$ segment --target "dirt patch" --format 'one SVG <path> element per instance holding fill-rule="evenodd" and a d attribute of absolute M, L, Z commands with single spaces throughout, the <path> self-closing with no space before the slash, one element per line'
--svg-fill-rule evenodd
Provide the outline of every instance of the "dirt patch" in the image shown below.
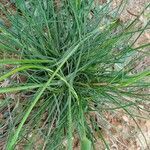
<path fill-rule="evenodd" d="M 144 119 L 136 118 L 136 123 L 135 121 L 132 117 L 127 115 L 121 111 L 116 112 L 112 114 L 113 113 L 108 113 L 106 114 L 107 120 L 113 125 L 108 129 L 102 132 L 110 145 L 110 149 L 113 150 L 149 150 L 148 146 L 150 145 L 150 113 L 146 113 L 138 109 L 138 113 L 143 117 L 147 118 L 148 119 Z M 149 0 L 129 0 L 127 6 L 122 13 L 120 19 L 124 22 L 130 21 L 138 17 L 142 11 L 148 4 Z M 136 46 L 147 43 L 150 43 L 150 30 L 146 30 L 140 37 L 137 41 L 135 45 Z M 150 17 L 149 15 L 150 13 L 150 8 L 148 8 L 139 18 L 139 23 L 142 29 L 148 22 Z M 137 72 L 141 71 L 150 66 L 150 59 L 147 55 L 147 57 L 144 57 L 142 61 L 140 61 L 137 65 L 136 70 Z M 96 148 L 98 150 L 103 150 L 105 149 L 103 144 L 99 141 L 97 141 Z M 121 0 L 114 0 L 113 7 L 115 7 L 120 4 Z M 150 103 L 146 103 L 148 104 L 145 106 L 141 105 L 141 107 L 148 107 L 144 109 L 150 110 Z M 144 51 L 148 51 L 147 49 Z"/>

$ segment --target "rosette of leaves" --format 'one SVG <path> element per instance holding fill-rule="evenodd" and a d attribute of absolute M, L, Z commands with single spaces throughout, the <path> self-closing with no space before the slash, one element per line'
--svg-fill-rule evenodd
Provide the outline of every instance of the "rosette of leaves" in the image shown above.
<path fill-rule="evenodd" d="M 137 61 L 144 56 L 149 54 L 142 51 L 150 46 L 148 42 L 135 48 L 134 44 L 143 32 L 149 27 L 147 22 L 146 27 L 138 28 L 134 28 L 138 22 L 138 17 L 131 22 L 124 23 L 118 18 L 123 9 L 126 2 L 122 1 L 120 5 L 112 10 L 111 1 L 99 5 L 92 0 L 79 0 L 75 1 L 71 0 L 50 0 L 52 1 L 44 0 L 17 0 L 13 2 L 13 8 L 8 10 L 7 6 L 1 5 L 1 9 L 7 20 L 11 24 L 8 28 L 4 23 L 0 26 L 0 50 L 3 56 L 0 61 L 1 69 L 0 81 L 3 85 L 4 81 L 8 81 L 7 86 L 0 87 L 0 93 L 5 94 L 5 98 L 1 104 L 1 112 L 7 111 L 9 105 L 9 112 L 5 122 L 1 126 L 6 126 L 5 134 L 6 142 L 6 149 L 11 150 L 18 146 L 23 145 L 24 148 L 31 149 L 36 149 L 38 144 L 38 149 L 73 149 L 75 134 L 80 140 L 81 149 L 94 149 L 95 140 L 100 138 L 109 150 L 109 146 L 99 128 L 100 124 L 94 118 L 92 114 L 97 112 L 105 121 L 105 116 L 103 112 L 121 109 L 135 120 L 134 111 L 138 106 L 139 102 L 144 102 L 148 101 L 148 93 L 142 94 L 141 89 L 149 87 L 149 82 L 143 82 L 150 74 L 148 70 L 135 74 L 133 70 Z M 9 94 L 20 95 L 16 98 L 12 98 Z M 24 77 L 24 82 L 17 79 Z M 93 133 L 98 131 L 98 137 Z M 138 57 L 139 51 L 143 53 Z"/>

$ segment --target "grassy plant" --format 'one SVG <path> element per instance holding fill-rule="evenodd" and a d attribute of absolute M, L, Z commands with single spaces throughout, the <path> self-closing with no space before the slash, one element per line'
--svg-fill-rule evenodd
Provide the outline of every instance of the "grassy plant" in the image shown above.
<path fill-rule="evenodd" d="M 150 74 L 149 70 L 133 74 L 135 63 L 138 59 L 136 54 L 149 46 L 149 42 L 137 47 L 133 47 L 136 40 L 135 35 L 141 35 L 145 30 L 149 28 L 149 22 L 145 27 L 138 29 L 134 28 L 138 22 L 138 17 L 131 22 L 124 23 L 118 18 L 124 6 L 125 0 L 115 9 L 111 9 L 111 1 L 100 5 L 95 5 L 94 0 L 84 0 L 80 1 L 66 0 L 50 0 L 27 0 L 29 1 L 16 0 L 15 5 L 17 10 L 8 10 L 3 6 L 0 7 L 11 25 L 9 28 L 4 25 L 0 25 L 0 47 L 1 53 L 7 53 L 6 57 L 0 60 L 1 70 L 0 83 L 8 82 L 7 87 L 0 87 L 0 94 L 13 93 L 16 95 L 24 95 L 13 99 L 6 95 L 6 99 L 1 104 L 1 110 L 5 110 L 9 105 L 10 111 L 7 119 L 7 138 L 6 149 L 13 150 L 15 146 L 23 143 L 25 149 L 34 149 L 37 142 L 40 138 L 41 144 L 38 149 L 62 149 L 66 147 L 69 149 L 73 149 L 73 138 L 76 133 L 81 141 L 81 149 L 91 149 L 94 145 L 95 138 L 94 131 L 98 129 L 98 123 L 92 118 L 91 112 L 97 112 L 103 118 L 103 111 L 110 111 L 118 109 L 122 109 L 136 121 L 133 110 L 137 107 L 139 102 L 147 101 L 149 95 L 140 93 L 141 89 L 149 87 L 149 83 L 144 81 Z M 101 132 L 100 137 L 108 149 L 110 149 Z M 16 80 L 16 77 L 25 78 L 24 82 Z M 67 146 L 63 143 L 67 139 Z M 6 125 L 5 121 L 1 126 Z"/>

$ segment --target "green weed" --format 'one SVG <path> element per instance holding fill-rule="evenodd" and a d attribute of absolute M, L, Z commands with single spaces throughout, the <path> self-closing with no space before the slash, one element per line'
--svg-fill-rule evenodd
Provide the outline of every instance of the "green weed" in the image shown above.
<path fill-rule="evenodd" d="M 7 53 L 10 58 L 6 57 L 0 60 L 0 67 L 1 71 L 0 82 L 9 81 L 9 85 L 0 88 L 0 93 L 5 94 L 14 93 L 14 95 L 24 95 L 23 97 L 15 98 L 7 97 L 1 105 L 1 110 L 5 110 L 9 104 L 10 108 L 10 113 L 7 118 L 7 138 L 6 150 L 13 150 L 15 146 L 24 143 L 24 149 L 35 149 L 36 143 L 40 140 L 42 144 L 39 144 L 39 149 L 48 149 L 48 150 L 68 148 L 73 150 L 73 138 L 76 133 L 81 141 L 81 149 L 86 150 L 94 149 L 95 138 L 94 131 L 98 129 L 98 124 L 90 114 L 96 111 L 103 118 L 102 111 L 113 111 L 117 109 L 122 109 L 135 120 L 134 107 L 138 107 L 138 103 L 148 101 L 149 94 L 143 94 L 139 92 L 144 88 L 149 88 L 149 82 L 145 82 L 145 78 L 149 77 L 150 73 L 148 70 L 134 74 L 135 63 L 138 61 L 137 54 L 145 48 L 150 47 L 149 42 L 136 48 L 134 45 L 137 40 L 133 37 L 139 34 L 138 38 L 143 32 L 149 28 L 149 21 L 144 28 L 135 29 L 134 27 L 138 24 L 138 17 L 130 22 L 124 23 L 118 18 L 125 5 L 126 1 L 123 1 L 119 6 L 112 10 L 110 1 L 101 5 L 95 5 L 94 0 L 60 0 L 27 0 L 29 1 L 16 0 L 15 3 L 16 10 L 9 10 L 1 4 L 1 8 L 7 19 L 11 25 L 9 28 L 4 25 L 0 25 L 0 49 L 1 53 Z M 109 146 L 105 140 L 102 133 L 100 133 L 100 138 L 104 143 L 108 150 Z M 14 78 L 14 76 L 26 78 L 24 82 L 20 82 Z M 7 64 L 12 66 L 6 70 Z M 63 144 L 67 140 L 67 145 Z M 5 126 L 4 122 L 1 126 Z M 16 57 L 11 58 L 12 55 Z"/>

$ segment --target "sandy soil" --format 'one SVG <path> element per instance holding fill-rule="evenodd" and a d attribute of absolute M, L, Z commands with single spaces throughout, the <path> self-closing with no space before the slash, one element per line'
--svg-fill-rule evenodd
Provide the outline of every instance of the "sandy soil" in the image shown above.
<path fill-rule="evenodd" d="M 108 130 L 104 131 L 104 134 L 106 138 L 109 142 L 111 146 L 110 149 L 113 150 L 149 150 L 150 148 L 150 137 L 150 113 L 146 114 L 140 111 L 139 112 L 140 115 L 147 118 L 148 119 L 137 119 L 138 124 L 141 129 L 141 131 L 138 128 L 136 124 L 132 118 L 126 115 L 121 111 L 119 111 L 114 114 L 109 113 L 106 115 L 108 120 L 113 126 Z M 124 22 L 132 20 L 140 14 L 144 7 L 148 4 L 149 0 L 129 0 L 126 8 L 123 12 L 121 16 L 121 20 Z M 150 30 L 145 31 L 136 43 L 136 47 L 137 46 L 141 44 L 149 42 L 150 44 Z M 141 27 L 144 27 L 147 22 L 149 21 L 150 17 L 150 9 L 149 7 L 139 19 L 139 23 L 141 24 Z M 140 71 L 146 68 L 150 67 L 150 57 L 147 56 L 138 64 L 136 70 Z M 103 147 L 101 142 L 97 141 L 97 150 L 104 150 L 104 147 Z M 114 0 L 114 6 L 118 5 L 119 4 L 121 0 Z M 141 106 L 144 107 L 148 110 L 150 110 L 150 103 L 149 103 L 145 106 Z M 111 138 L 110 139 L 110 134 L 112 134 Z M 141 133 L 142 130 L 143 133 Z M 146 143 L 145 141 L 146 138 Z"/>

